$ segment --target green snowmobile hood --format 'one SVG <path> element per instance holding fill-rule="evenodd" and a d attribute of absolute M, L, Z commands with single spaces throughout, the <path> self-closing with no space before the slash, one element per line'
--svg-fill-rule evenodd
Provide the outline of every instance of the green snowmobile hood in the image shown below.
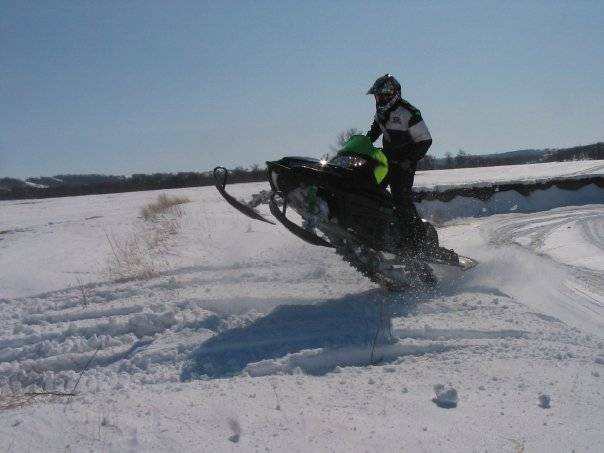
<path fill-rule="evenodd" d="M 361 135 L 353 135 L 343 146 L 337 155 L 361 155 L 376 162 L 376 166 L 374 170 L 374 174 L 377 184 L 380 184 L 386 177 L 388 173 L 388 162 L 386 157 L 381 148 L 374 147 L 371 141 L 367 136 Z"/>

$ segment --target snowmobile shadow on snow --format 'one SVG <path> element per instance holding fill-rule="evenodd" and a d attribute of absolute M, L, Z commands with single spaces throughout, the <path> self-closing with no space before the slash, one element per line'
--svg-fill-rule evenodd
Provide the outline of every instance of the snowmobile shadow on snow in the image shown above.
<path fill-rule="evenodd" d="M 267 315 L 244 327 L 224 331 L 206 341 L 193 351 L 181 374 L 182 381 L 200 378 L 222 378 L 245 372 L 253 376 L 294 372 L 298 369 L 307 374 L 322 375 L 334 370 L 337 366 L 365 366 L 373 364 L 390 362 L 403 355 L 419 355 L 431 352 L 442 352 L 449 348 L 442 345 L 422 346 L 400 345 L 393 341 L 390 330 L 390 321 L 393 316 L 406 316 L 412 314 L 423 299 L 431 296 L 427 294 L 413 297 L 390 294 L 385 296 L 382 291 L 374 290 L 362 294 L 348 296 L 312 305 L 283 305 L 276 308 Z"/>

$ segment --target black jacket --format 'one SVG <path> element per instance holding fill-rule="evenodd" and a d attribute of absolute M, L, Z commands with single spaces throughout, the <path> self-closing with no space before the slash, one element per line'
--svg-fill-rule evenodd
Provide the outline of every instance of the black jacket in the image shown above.
<path fill-rule="evenodd" d="M 389 160 L 399 161 L 406 160 L 417 162 L 425 155 L 432 143 L 432 139 L 427 127 L 422 118 L 420 111 L 405 100 L 400 100 L 389 109 L 382 118 L 377 112 L 370 130 L 366 135 L 373 141 L 377 140 L 383 133 L 383 150 Z"/>

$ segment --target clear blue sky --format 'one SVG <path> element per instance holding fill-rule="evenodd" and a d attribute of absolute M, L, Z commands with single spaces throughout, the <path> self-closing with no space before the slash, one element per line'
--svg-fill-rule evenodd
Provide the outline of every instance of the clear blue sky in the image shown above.
<path fill-rule="evenodd" d="M 0 176 L 26 177 L 62 173 L 101 173 L 122 174 L 163 171 L 204 171 L 216 165 L 248 165 L 289 154 L 319 156 L 328 151 L 339 131 L 352 127 L 367 130 L 375 108 L 372 99 L 364 94 L 375 78 L 390 71 L 403 83 L 403 96 L 420 108 L 435 140 L 430 154 L 438 156 L 461 149 L 476 154 L 531 148 L 560 147 L 604 141 L 604 1 L 346 1 L 125 1 L 0 0 Z"/>

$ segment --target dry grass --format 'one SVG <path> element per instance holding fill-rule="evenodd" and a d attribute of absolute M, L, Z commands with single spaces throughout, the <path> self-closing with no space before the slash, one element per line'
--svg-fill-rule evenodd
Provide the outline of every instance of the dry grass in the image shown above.
<path fill-rule="evenodd" d="M 0 411 L 7 411 L 26 406 L 34 400 L 35 396 L 19 395 L 5 395 L 0 397 Z"/>
<path fill-rule="evenodd" d="M 162 269 L 168 265 L 165 257 L 169 251 L 170 238 L 176 236 L 181 228 L 181 221 L 185 211 L 181 205 L 191 201 L 186 197 L 180 197 L 161 194 L 156 200 L 142 207 L 140 213 L 144 223 L 137 225 L 132 233 L 126 236 L 119 237 L 114 234 L 105 234 L 111 249 L 111 254 L 107 265 L 110 278 L 114 280 L 141 279 L 147 279 L 157 276 Z"/>
<path fill-rule="evenodd" d="M 134 232 L 125 237 L 119 237 L 112 233 L 107 233 L 106 236 L 112 252 L 108 260 L 107 266 L 109 275 L 112 280 L 143 279 L 147 279 L 157 276 L 160 268 L 160 263 L 157 257 L 157 250 L 154 244 L 157 240 L 154 235 L 150 238 L 147 232 L 141 234 Z"/>
<path fill-rule="evenodd" d="M 77 285 L 81 295 L 81 303 L 84 308 L 87 308 L 89 304 L 89 298 L 90 300 L 92 294 L 92 290 L 89 285 L 84 284 L 82 280 L 78 277 L 76 277 Z"/>
<path fill-rule="evenodd" d="M 34 402 L 37 398 L 44 397 L 52 401 L 62 398 L 68 397 L 69 398 L 76 396 L 76 393 L 66 392 L 30 392 L 22 394 L 0 396 L 0 411 L 9 411 L 15 409 L 24 407 Z"/>
<path fill-rule="evenodd" d="M 156 201 L 148 204 L 141 209 L 141 215 L 144 220 L 149 221 L 158 221 L 162 216 L 171 215 L 180 218 L 184 213 L 180 205 L 190 202 L 190 199 L 186 197 L 171 196 L 166 194 L 160 194 Z"/>

